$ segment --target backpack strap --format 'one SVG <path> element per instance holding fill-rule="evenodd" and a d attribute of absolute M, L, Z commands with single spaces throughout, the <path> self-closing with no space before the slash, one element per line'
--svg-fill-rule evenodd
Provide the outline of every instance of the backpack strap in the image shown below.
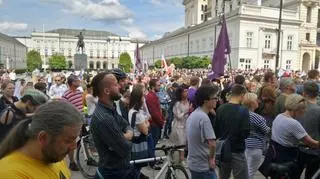
<path fill-rule="evenodd" d="M 12 112 L 13 116 L 14 119 L 15 114 L 11 106 L 10 105 L 7 109 L 5 119 L 5 121 L 4 125 L 8 125 L 7 122 L 8 124 L 9 113 Z"/>

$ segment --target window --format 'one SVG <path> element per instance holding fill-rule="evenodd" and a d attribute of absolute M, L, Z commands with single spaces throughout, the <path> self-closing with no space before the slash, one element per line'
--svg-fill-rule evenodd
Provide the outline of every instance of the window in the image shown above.
<path fill-rule="evenodd" d="M 56 49 L 52 48 L 51 53 L 51 55 L 54 55 L 55 54 L 55 50 Z"/>
<path fill-rule="evenodd" d="M 71 56 L 72 51 L 70 47 L 68 50 L 68 56 L 71 57 L 72 55 Z"/>
<path fill-rule="evenodd" d="M 291 69 L 291 60 L 286 60 L 286 69 L 289 70 Z"/>
<path fill-rule="evenodd" d="M 48 55 L 48 48 L 45 48 L 45 57 L 49 56 Z"/>
<path fill-rule="evenodd" d="M 64 48 L 60 48 L 60 54 L 63 55 L 64 55 Z"/>
<path fill-rule="evenodd" d="M 293 36 L 291 35 L 289 35 L 287 41 L 287 50 L 292 50 Z"/>
<path fill-rule="evenodd" d="M 100 58 L 100 52 L 101 51 L 97 50 L 97 58 Z"/>
<path fill-rule="evenodd" d="M 239 59 L 242 69 L 247 70 L 249 70 L 251 67 L 251 61 L 253 60 L 250 59 L 240 58 L 240 61 Z"/>
<path fill-rule="evenodd" d="M 232 2 L 230 2 L 229 7 L 231 13 L 232 10 Z"/>
<path fill-rule="evenodd" d="M 310 41 L 310 33 L 306 33 L 306 40 L 309 41 Z"/>
<path fill-rule="evenodd" d="M 252 48 L 252 39 L 253 33 L 251 32 L 247 32 L 247 37 L 246 41 L 247 39 L 247 45 L 246 43 L 247 48 Z"/>
<path fill-rule="evenodd" d="M 309 23 L 311 22 L 312 11 L 312 7 L 308 7 L 307 9 L 307 13 L 306 22 Z"/>
<path fill-rule="evenodd" d="M 193 52 L 193 41 L 191 41 L 190 44 L 190 52 Z"/>
<path fill-rule="evenodd" d="M 38 53 L 40 53 L 40 47 L 38 47 L 37 50 Z"/>
<path fill-rule="evenodd" d="M 245 62 L 245 70 L 249 70 L 251 66 L 251 59 L 246 59 Z"/>
<path fill-rule="evenodd" d="M 265 41 L 264 48 L 269 49 L 271 48 L 271 35 L 267 34 L 266 36 L 265 34 Z"/>
<path fill-rule="evenodd" d="M 112 68 L 115 68 L 115 66 L 112 62 Z"/>
<path fill-rule="evenodd" d="M 103 55 L 104 58 L 108 57 L 107 56 L 107 52 L 108 51 L 104 50 Z"/>
<path fill-rule="evenodd" d="M 93 50 L 91 48 L 90 53 L 90 58 L 93 58 Z"/>
<path fill-rule="evenodd" d="M 112 51 L 112 59 L 114 59 L 114 51 Z"/>
<path fill-rule="evenodd" d="M 270 67 L 270 61 L 268 60 L 264 60 L 264 69 L 269 69 Z"/>

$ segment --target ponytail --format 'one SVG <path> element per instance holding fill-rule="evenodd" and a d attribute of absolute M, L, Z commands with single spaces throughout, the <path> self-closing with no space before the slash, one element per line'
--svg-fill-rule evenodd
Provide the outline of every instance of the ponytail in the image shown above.
<path fill-rule="evenodd" d="M 28 127 L 31 122 L 31 119 L 27 119 L 27 120 L 20 121 L 7 135 L 4 140 L 0 143 L 0 159 L 1 159 L 12 152 L 20 148 L 27 142 L 29 138 Z"/>

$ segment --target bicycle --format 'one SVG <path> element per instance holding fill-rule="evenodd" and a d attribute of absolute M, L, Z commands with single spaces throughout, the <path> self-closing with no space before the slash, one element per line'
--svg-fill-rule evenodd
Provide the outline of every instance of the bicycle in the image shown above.
<path fill-rule="evenodd" d="M 82 132 L 80 136 L 80 140 L 78 141 L 78 145 L 76 153 L 76 161 L 82 175 L 87 178 L 90 179 L 94 178 L 98 165 L 99 157 L 98 153 L 94 145 L 94 144 L 93 140 L 89 131 L 89 126 L 85 126 L 82 128 Z"/>
<path fill-rule="evenodd" d="M 165 175 L 165 179 L 189 179 L 189 177 L 188 173 L 184 167 L 184 166 L 178 164 L 174 164 L 173 162 L 173 158 L 174 152 L 185 147 L 185 145 L 181 145 L 183 146 L 168 146 L 170 147 L 163 146 L 159 148 L 154 149 L 156 150 L 160 150 L 164 151 L 165 155 L 165 156 L 150 158 L 143 159 L 130 161 L 130 164 L 136 164 L 152 162 L 159 161 L 166 159 L 166 161 L 159 172 L 158 173 L 155 177 L 155 179 L 160 179 L 161 175 L 166 171 Z M 177 172 L 181 172 L 180 174 Z"/>

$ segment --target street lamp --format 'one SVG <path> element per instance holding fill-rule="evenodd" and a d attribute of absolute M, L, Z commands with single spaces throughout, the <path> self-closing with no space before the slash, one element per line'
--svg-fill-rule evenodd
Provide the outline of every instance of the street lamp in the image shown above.
<path fill-rule="evenodd" d="M 283 0 L 280 0 L 279 18 L 278 25 L 278 29 L 277 33 L 278 31 L 277 42 L 277 49 L 276 56 L 275 67 L 275 71 L 276 73 L 279 66 L 280 50 L 280 41 L 281 31 L 282 15 L 283 4 Z"/>

